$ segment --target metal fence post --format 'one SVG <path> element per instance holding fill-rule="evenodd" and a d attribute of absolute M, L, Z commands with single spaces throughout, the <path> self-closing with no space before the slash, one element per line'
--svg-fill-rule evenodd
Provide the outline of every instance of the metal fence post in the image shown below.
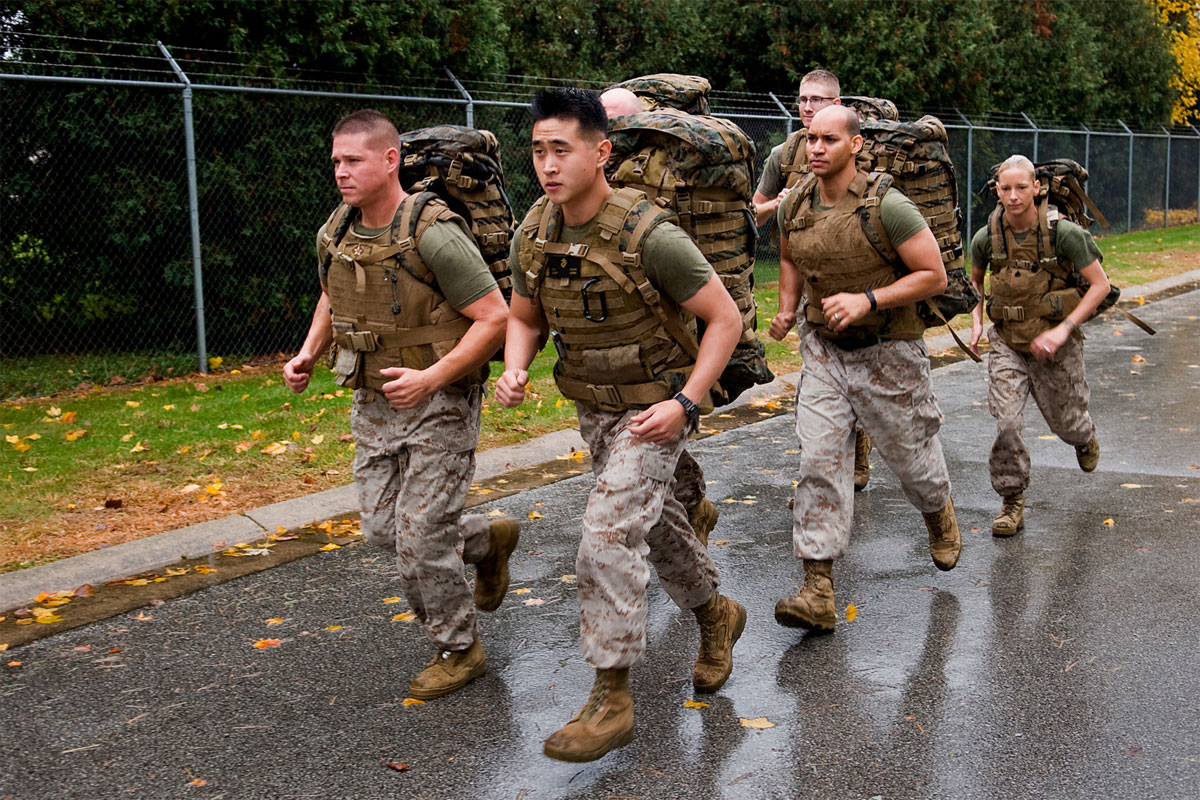
<path fill-rule="evenodd" d="M 466 126 L 474 129 L 474 101 L 470 94 L 447 66 L 444 71 L 464 97 L 466 101 Z"/>
<path fill-rule="evenodd" d="M 1134 135 L 1130 128 L 1119 117 L 1117 121 L 1129 135 L 1129 147 L 1127 177 L 1127 225 L 1126 232 L 1132 230 L 1132 188 L 1134 140 Z"/>
<path fill-rule="evenodd" d="M 1085 123 L 1080 123 L 1081 127 L 1085 130 L 1085 157 L 1084 166 L 1085 170 L 1090 172 L 1090 146 L 1091 134 L 1090 129 Z"/>
<path fill-rule="evenodd" d="M 178 65 L 161 41 L 156 41 L 157 45 L 183 85 L 183 107 L 185 134 L 186 171 L 188 186 L 194 286 L 194 301 L 197 343 L 198 370 L 202 374 L 208 373 L 205 321 L 205 309 L 203 288 L 198 205 L 191 82 Z"/>
<path fill-rule="evenodd" d="M 1039 129 L 1037 126 L 1026 113 L 1020 112 L 1022 117 L 1033 130 L 1034 134 L 1033 147 L 1033 156 L 1032 160 L 1036 163 L 1039 157 Z"/>
<path fill-rule="evenodd" d="M 789 137 L 793 131 L 792 126 L 793 118 L 788 109 L 773 92 L 768 93 L 771 98 L 784 114 L 786 122 L 786 132 Z"/>
<path fill-rule="evenodd" d="M 1170 188 L 1171 166 L 1171 132 L 1163 126 L 1161 126 L 1167 136 L 1166 159 L 1164 196 L 1164 213 L 1163 228 L 1168 227 L 1168 223 L 1170 206 Z"/>
<path fill-rule="evenodd" d="M 1197 129 L 1193 123 L 1188 126 L 1197 134 L 1197 148 L 1198 152 L 1197 165 L 1197 221 L 1200 221 L 1200 129 Z"/>
<path fill-rule="evenodd" d="M 966 173 L 967 177 L 966 210 L 966 238 L 969 246 L 969 240 L 973 233 L 972 221 L 973 191 L 972 181 L 973 177 L 973 131 L 974 127 L 970 121 L 959 109 L 955 108 L 955 112 L 967 126 L 967 166 Z"/>

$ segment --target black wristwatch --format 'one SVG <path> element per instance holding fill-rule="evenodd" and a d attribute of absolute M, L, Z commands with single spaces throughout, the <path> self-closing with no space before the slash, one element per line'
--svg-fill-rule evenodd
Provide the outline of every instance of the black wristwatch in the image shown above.
<path fill-rule="evenodd" d="M 700 407 L 694 402 L 681 392 L 674 394 L 674 399 L 680 403 L 684 409 L 686 418 L 689 424 L 694 427 L 697 426 L 700 413 Z"/>

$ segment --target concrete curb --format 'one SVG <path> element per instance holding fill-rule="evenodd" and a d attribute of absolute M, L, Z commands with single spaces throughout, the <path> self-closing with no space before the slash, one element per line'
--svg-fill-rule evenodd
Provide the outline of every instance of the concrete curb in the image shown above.
<path fill-rule="evenodd" d="M 39 566 L 0 575 L 0 612 L 30 603 L 39 593 L 73 589 L 85 583 L 96 584 L 162 568 L 181 559 L 202 557 L 236 543 L 256 540 L 280 527 L 290 528 L 358 512 L 356 485 L 352 484 L 167 532 Z M 556 456 L 586 448 L 577 430 L 569 428 L 515 445 L 478 452 L 476 481 L 556 460 Z M 1125 290 L 1126 298 L 1144 297 L 1148 301 L 1200 280 L 1200 269 Z M 800 372 L 777 377 L 774 382 L 748 390 L 731 407 L 742 406 L 756 399 L 793 392 Z M 957 348 L 948 332 L 928 340 L 930 351 Z"/>

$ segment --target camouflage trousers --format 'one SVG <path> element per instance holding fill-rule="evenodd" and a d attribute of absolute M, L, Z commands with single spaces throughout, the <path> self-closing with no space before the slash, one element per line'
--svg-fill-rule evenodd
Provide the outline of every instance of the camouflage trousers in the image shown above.
<path fill-rule="evenodd" d="M 705 497 L 705 482 L 702 468 L 692 455 L 685 448 L 680 455 L 674 474 L 675 480 L 674 496 L 688 513 Z"/>
<path fill-rule="evenodd" d="M 474 474 L 481 396 L 478 389 L 466 395 L 439 391 L 416 409 L 396 411 L 379 392 L 369 402 L 360 389 L 351 410 L 351 425 L 356 441 L 354 470 L 359 489 L 364 537 L 371 543 L 395 549 L 403 593 L 420 620 L 430 641 L 441 650 L 461 650 L 469 647 L 476 635 L 474 599 L 464 573 L 464 563 L 476 563 L 485 556 L 491 543 L 488 521 L 481 515 L 463 515 L 466 497 Z"/>
<path fill-rule="evenodd" d="M 906 497 L 921 513 L 940 510 L 950 497 L 949 475 L 938 434 L 942 418 L 931 388 L 927 350 L 923 340 L 888 340 L 855 351 L 845 350 L 815 334 L 802 337 L 803 365 L 797 392 L 796 423 L 800 454 L 800 476 L 795 495 L 793 537 L 796 557 L 821 560 L 842 557 L 848 544 L 854 503 L 853 478 L 856 422 L 869 434 L 875 449 L 899 479 Z"/>
<path fill-rule="evenodd" d="M 638 412 L 607 412 L 577 403 L 581 434 L 590 451 L 596 484 L 588 499 L 576 563 L 583 653 L 596 668 L 627 668 L 641 661 L 646 649 L 647 589 L 652 563 L 664 590 L 678 606 L 687 610 L 704 604 L 720 584 L 715 564 L 690 527 L 685 509 L 674 494 L 675 473 L 688 438 L 685 432 L 663 446 L 638 439 L 628 431 L 629 420 Z"/>
<path fill-rule="evenodd" d="M 1031 393 L 1051 432 L 1070 445 L 1086 445 L 1096 431 L 1088 410 L 1090 393 L 1085 373 L 1082 342 L 1072 335 L 1051 360 L 1043 361 L 1017 351 L 1004 342 L 994 325 L 988 332 L 990 349 L 988 360 L 988 408 L 997 423 L 997 433 L 989 455 L 989 471 L 993 490 L 1005 497 L 1023 492 L 1029 486 L 1030 454 L 1021 436 L 1026 402 Z"/>

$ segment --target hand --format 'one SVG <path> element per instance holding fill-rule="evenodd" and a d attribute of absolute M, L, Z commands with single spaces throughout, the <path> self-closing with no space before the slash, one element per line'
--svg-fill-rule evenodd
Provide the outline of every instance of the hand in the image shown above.
<path fill-rule="evenodd" d="M 503 372 L 496 384 L 496 399 L 505 407 L 514 408 L 521 404 L 525 397 L 526 389 L 529 379 L 529 373 L 525 370 L 512 369 Z"/>
<path fill-rule="evenodd" d="M 302 353 L 289 360 L 283 367 L 283 376 L 286 384 L 296 394 L 302 393 L 307 387 L 311 378 L 316 358 Z"/>
<path fill-rule="evenodd" d="M 1070 335 L 1070 330 L 1064 325 L 1060 324 L 1038 335 L 1031 344 L 1031 353 L 1037 360 L 1053 360 L 1059 348 L 1066 342 Z"/>
<path fill-rule="evenodd" d="M 974 319 L 972 321 L 972 332 L 968 347 L 969 350 L 977 356 L 981 355 L 978 349 L 978 344 L 981 338 L 983 327 L 982 323 Z"/>
<path fill-rule="evenodd" d="M 393 408 L 400 410 L 413 408 L 423 402 L 440 387 L 433 382 L 426 371 L 400 367 L 389 367 L 380 370 L 380 374 L 394 379 L 382 385 L 381 390 Z"/>
<path fill-rule="evenodd" d="M 778 313 L 772 321 L 768 331 L 768 335 L 777 341 L 782 341 L 796 324 L 796 319 L 797 315 L 795 311 Z"/>
<path fill-rule="evenodd" d="M 870 301 L 864 293 L 839 293 L 822 299 L 822 308 L 826 325 L 831 331 L 840 332 L 866 315 L 870 310 Z"/>
<path fill-rule="evenodd" d="M 635 436 L 645 441 L 660 445 L 668 443 L 680 434 L 686 423 L 686 414 L 681 403 L 673 399 L 660 402 L 640 412 L 632 418 L 628 429 Z"/>

